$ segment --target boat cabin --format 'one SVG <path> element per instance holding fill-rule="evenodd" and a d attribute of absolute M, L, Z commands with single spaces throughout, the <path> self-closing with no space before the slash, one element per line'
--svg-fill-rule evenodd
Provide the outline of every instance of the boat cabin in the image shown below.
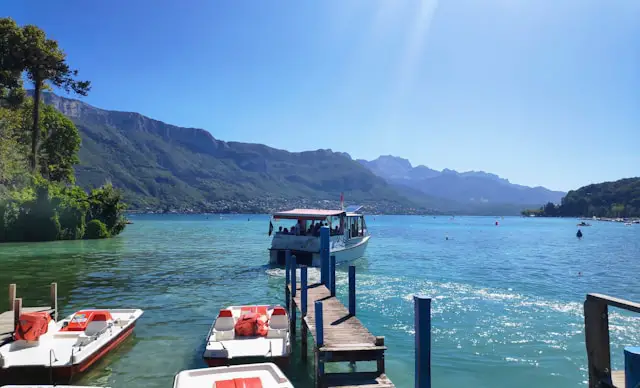
<path fill-rule="evenodd" d="M 272 257 L 271 263 L 283 265 L 285 260 L 285 251 L 289 250 L 295 255 L 299 264 L 312 265 L 314 254 L 318 256 L 320 249 L 320 233 L 321 227 L 326 226 L 330 231 L 330 238 L 331 250 L 338 249 L 345 246 L 351 240 L 368 236 L 364 215 L 357 212 L 362 206 L 355 206 L 342 210 L 308 209 L 296 209 L 274 213 L 272 218 L 276 225 L 271 224 L 273 228 L 273 238 L 271 247 Z"/>

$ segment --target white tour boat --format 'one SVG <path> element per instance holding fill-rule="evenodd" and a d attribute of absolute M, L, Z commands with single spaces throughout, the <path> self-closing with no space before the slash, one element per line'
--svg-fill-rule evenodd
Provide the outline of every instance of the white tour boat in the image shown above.
<path fill-rule="evenodd" d="M 182 371 L 175 376 L 173 388 L 285 388 L 293 388 L 293 386 L 281 370 L 274 363 L 261 363 L 257 364 L 226 366 Z"/>
<path fill-rule="evenodd" d="M 353 206 L 343 210 L 297 209 L 274 213 L 271 217 L 277 221 L 286 220 L 295 222 L 287 227 L 279 226 L 274 234 L 270 249 L 270 264 L 279 265 L 285 265 L 285 251 L 290 250 L 292 255 L 296 256 L 297 263 L 320 268 L 321 259 L 320 252 L 320 226 L 328 226 L 330 230 L 330 255 L 335 256 L 337 262 L 351 261 L 363 256 L 370 238 L 363 214 L 359 213 L 361 206 Z M 270 232 L 273 225 L 270 223 Z"/>
<path fill-rule="evenodd" d="M 274 361 L 282 365 L 287 365 L 291 351 L 289 321 L 286 311 L 283 307 L 262 305 L 258 306 L 232 306 L 220 311 L 208 335 L 206 346 L 203 357 L 208 366 L 216 366 L 254 362 Z"/>
<path fill-rule="evenodd" d="M 0 372 L 11 373 L 16 372 L 22 375 L 47 371 L 54 379 L 68 378 L 85 371 L 93 364 L 124 341 L 132 332 L 136 322 L 144 312 L 138 309 L 106 309 L 104 310 L 81 310 L 58 322 L 53 321 L 49 313 L 25 313 L 21 315 L 12 341 L 0 347 Z"/>

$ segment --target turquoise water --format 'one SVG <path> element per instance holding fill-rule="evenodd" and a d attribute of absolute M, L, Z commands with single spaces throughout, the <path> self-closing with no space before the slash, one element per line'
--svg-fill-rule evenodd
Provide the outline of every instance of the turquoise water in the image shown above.
<path fill-rule="evenodd" d="M 373 236 L 365 256 L 352 263 L 357 266 L 358 315 L 374 334 L 387 336 L 387 373 L 398 387 L 412 387 L 414 367 L 413 294 L 425 294 L 433 297 L 433 329 L 432 370 L 434 386 L 549 387 L 583 386 L 586 380 L 586 358 L 584 342 L 582 306 L 586 292 L 600 292 L 638 301 L 640 294 L 636 278 L 640 272 L 640 227 L 601 222 L 582 229 L 585 235 L 581 241 L 575 237 L 577 220 L 561 219 L 503 218 L 496 227 L 494 217 L 442 217 L 368 216 L 367 223 Z M 283 303 L 284 270 L 267 266 L 268 216 L 205 216 L 132 216 L 133 222 L 122 235 L 112 240 L 0 245 L 0 290 L 6 290 L 9 283 L 15 282 L 26 305 L 47 304 L 49 282 L 59 282 L 60 308 L 65 315 L 82 308 L 97 307 L 143 308 L 145 312 L 132 338 L 78 382 L 120 387 L 171 387 L 174 374 L 183 369 L 204 367 L 201 358 L 205 336 L 219 309 L 230 304 Z M 611 316 L 612 355 L 616 368 L 622 368 L 622 346 L 640 343 L 640 322 L 634 316 L 614 310 Z M 311 386 L 312 361 L 306 366 L 297 361 L 286 372 L 299 387 Z M 338 295 L 346 296 L 346 273 L 348 264 L 338 265 Z M 6 298 L 0 294 L 0 309 L 7 310 Z"/>

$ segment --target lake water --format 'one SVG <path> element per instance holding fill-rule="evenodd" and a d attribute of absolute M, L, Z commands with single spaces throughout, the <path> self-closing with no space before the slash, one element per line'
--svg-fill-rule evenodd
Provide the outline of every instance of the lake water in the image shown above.
<path fill-rule="evenodd" d="M 586 292 L 600 292 L 636 301 L 640 300 L 640 225 L 629 226 L 613 223 L 598 223 L 583 229 L 584 239 L 576 239 L 576 219 L 503 218 L 496 227 L 494 217 L 445 217 L 369 216 L 367 222 L 372 236 L 366 256 L 352 263 L 357 267 L 358 315 L 374 334 L 387 336 L 386 368 L 397 387 L 413 387 L 414 366 L 413 294 L 423 294 L 433 297 L 432 360 L 433 386 L 550 387 L 584 386 L 587 377 L 583 326 L 582 305 Z M 109 240 L 0 245 L 0 310 L 8 309 L 5 293 L 9 283 L 18 283 L 18 293 L 28 306 L 48 304 L 48 283 L 58 281 L 61 312 L 66 315 L 83 308 L 140 308 L 145 310 L 133 337 L 90 371 L 80 382 L 115 387 L 171 387 L 174 374 L 184 369 L 204 367 L 201 357 L 205 336 L 220 307 L 234 304 L 283 303 L 284 270 L 267 266 L 268 216 L 204 216 L 151 215 L 132 217 L 133 222 L 120 237 Z M 610 324 L 613 360 L 617 369 L 623 366 L 622 346 L 640 343 L 640 322 L 633 316 L 613 309 Z M 296 361 L 286 372 L 298 387 L 312 386 L 312 357 L 307 366 Z M 338 293 L 345 302 L 347 263 L 337 268 Z"/>

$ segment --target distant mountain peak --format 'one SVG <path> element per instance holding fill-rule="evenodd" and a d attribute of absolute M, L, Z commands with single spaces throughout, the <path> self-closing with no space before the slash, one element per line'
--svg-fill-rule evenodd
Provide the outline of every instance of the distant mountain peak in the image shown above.
<path fill-rule="evenodd" d="M 422 192 L 427 195 L 463 202 L 470 202 L 524 204 L 534 204 L 559 201 L 565 193 L 557 191 L 552 191 L 542 187 L 529 187 L 510 183 L 508 179 L 502 178 L 495 174 L 476 170 L 461 172 L 446 168 L 441 171 L 435 170 L 422 165 L 413 167 L 407 159 L 389 155 L 383 155 L 372 161 L 359 160 L 360 163 L 368 168 L 375 174 L 393 184 L 406 186 Z"/>

